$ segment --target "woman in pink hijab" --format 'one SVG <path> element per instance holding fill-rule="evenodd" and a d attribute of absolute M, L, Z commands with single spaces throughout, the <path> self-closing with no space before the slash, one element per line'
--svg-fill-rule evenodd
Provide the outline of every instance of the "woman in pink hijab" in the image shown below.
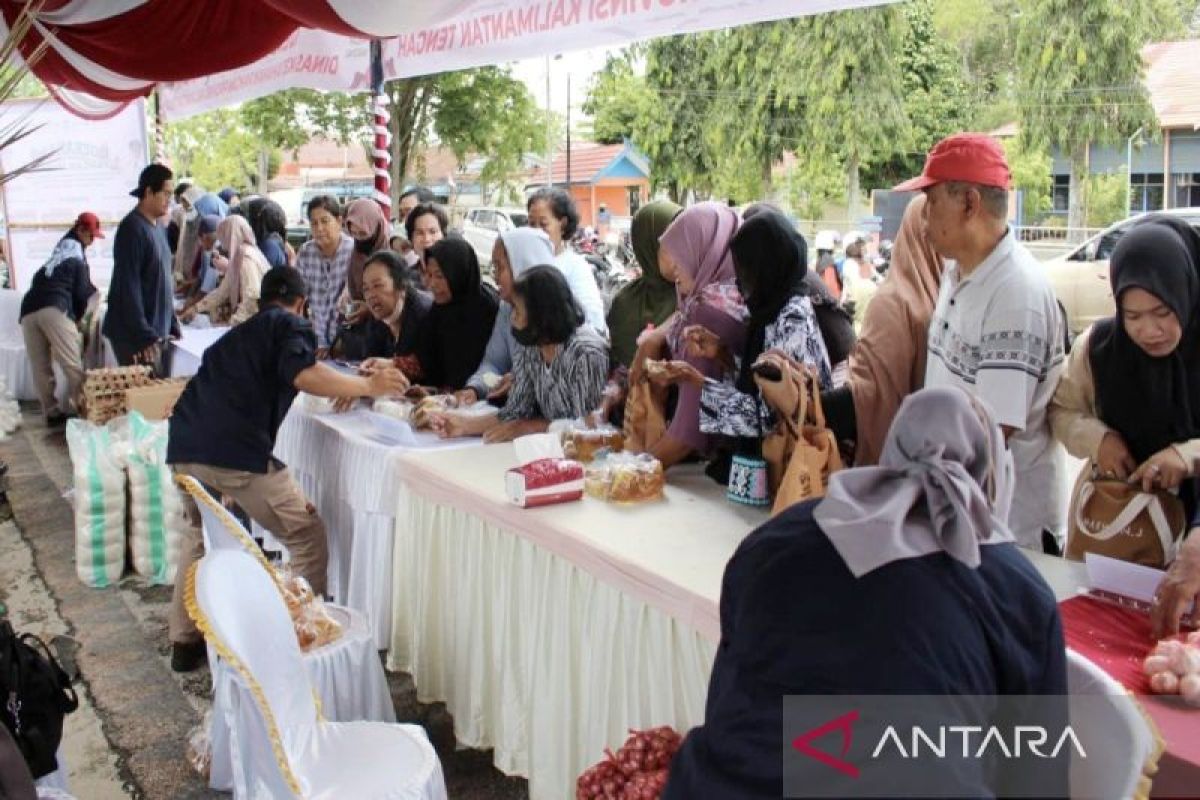
<path fill-rule="evenodd" d="M 680 362 L 685 362 L 706 377 L 718 378 L 733 367 L 733 354 L 742 352 L 747 311 L 736 286 L 734 267 L 729 245 L 740 224 L 739 214 L 722 203 L 705 202 L 684 209 L 659 239 L 659 263 L 662 276 L 676 285 L 678 311 L 659 328 L 643 335 L 630 370 L 631 385 L 642 379 L 678 385 L 678 399 L 665 436 L 650 448 L 650 453 L 668 467 L 695 453 L 706 454 L 710 449 L 709 437 L 699 431 L 700 386 L 681 380 L 685 370 Z M 669 359 L 668 363 L 647 370 L 647 361 Z"/>

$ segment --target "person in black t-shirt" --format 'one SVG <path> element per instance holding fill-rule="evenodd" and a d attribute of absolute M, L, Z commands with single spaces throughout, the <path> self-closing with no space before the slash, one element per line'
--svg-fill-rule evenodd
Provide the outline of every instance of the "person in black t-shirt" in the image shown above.
<path fill-rule="evenodd" d="M 105 238 L 98 217 L 90 212 L 83 212 L 78 218 L 74 226 L 57 244 L 50 258 L 35 274 L 21 304 L 19 319 L 36 387 L 47 424 L 53 426 L 64 425 L 84 379 L 79 324 L 97 291 L 91 280 L 86 250 L 96 238 Z M 60 368 L 68 384 L 66 408 L 60 407 L 56 397 L 55 377 L 53 367 L 56 362 Z"/>
<path fill-rule="evenodd" d="M 271 270 L 262 280 L 259 313 L 235 328 L 206 350 L 200 367 L 175 406 L 170 419 L 167 461 L 175 471 L 193 476 L 212 489 L 233 499 L 254 520 L 288 548 L 293 568 L 308 580 L 317 596 L 326 592 L 327 543 L 325 526 L 282 463 L 272 456 L 277 432 L 298 391 L 333 398 L 400 394 L 409 384 L 398 370 L 386 369 L 365 377 L 346 375 L 316 361 L 316 337 L 305 315 L 308 291 L 300 274 L 290 267 Z M 183 673 L 196 668 L 205 660 L 205 643 L 184 609 L 184 578 L 176 581 L 169 626 L 173 647 L 172 668 Z M 179 575 L 184 577 L 191 564 L 204 553 L 195 504 L 189 509 L 193 524 L 181 552 Z"/>

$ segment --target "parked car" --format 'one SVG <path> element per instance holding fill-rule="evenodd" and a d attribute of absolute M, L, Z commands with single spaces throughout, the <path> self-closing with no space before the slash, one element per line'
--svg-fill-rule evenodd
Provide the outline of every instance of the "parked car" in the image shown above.
<path fill-rule="evenodd" d="M 528 215 L 523 209 L 513 208 L 482 207 L 472 209 L 466 213 L 462 226 L 462 234 L 475 251 L 481 265 L 486 267 L 490 265 L 492 249 L 499 234 L 528 224 Z"/>
<path fill-rule="evenodd" d="M 1112 316 L 1115 312 L 1115 303 L 1112 295 L 1109 274 L 1109 259 L 1118 241 L 1140 214 L 1113 225 L 1068 253 L 1045 262 L 1050 280 L 1066 316 L 1068 331 L 1072 339 L 1099 319 Z M 1200 208 L 1169 209 L 1166 213 L 1181 217 L 1200 230 Z"/>

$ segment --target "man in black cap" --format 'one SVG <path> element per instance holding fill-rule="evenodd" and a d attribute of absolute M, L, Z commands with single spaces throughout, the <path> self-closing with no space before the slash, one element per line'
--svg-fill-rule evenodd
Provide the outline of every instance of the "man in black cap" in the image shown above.
<path fill-rule="evenodd" d="M 122 221 L 116 231 L 113 247 L 114 266 L 109 291 L 107 311 L 101 331 L 109 340 L 118 363 L 123 366 L 138 364 L 151 365 L 160 377 L 166 374 L 165 356 L 169 337 L 180 333 L 174 310 L 174 281 L 172 273 L 172 257 L 165 230 L 159 223 L 168 213 L 173 193 L 173 175 L 170 169 L 160 164 L 151 164 L 142 171 L 137 188 L 130 193 L 138 199 L 138 204 Z"/>
<path fill-rule="evenodd" d="M 258 313 L 233 329 L 205 351 L 200 368 L 183 393 L 170 416 L 167 461 L 177 472 L 187 474 L 234 500 L 252 518 L 288 548 L 293 569 L 306 578 L 318 596 L 325 593 L 328 552 L 325 526 L 286 469 L 272 454 L 278 429 L 298 392 L 333 398 L 401 394 L 409 383 L 398 370 L 388 370 L 365 377 L 344 374 L 316 360 L 317 341 L 311 324 L 306 317 L 307 288 L 299 271 L 286 267 L 270 270 L 262 280 Z M 185 611 L 183 588 L 189 566 L 204 553 L 197 510 L 190 509 L 193 526 L 182 546 L 168 628 L 173 647 L 172 666 L 176 672 L 188 672 L 203 663 L 206 651 L 200 634 Z"/>

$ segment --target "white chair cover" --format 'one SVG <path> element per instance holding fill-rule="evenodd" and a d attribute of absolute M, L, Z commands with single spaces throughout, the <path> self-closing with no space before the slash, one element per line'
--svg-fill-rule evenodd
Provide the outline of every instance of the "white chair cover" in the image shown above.
<path fill-rule="evenodd" d="M 386 679 L 367 617 L 353 609 L 327 604 L 331 614 L 342 624 L 343 634 L 334 642 L 302 654 L 305 670 L 320 700 L 322 713 L 326 719 L 339 722 L 366 720 L 395 723 L 395 713 Z M 230 727 L 238 722 L 235 707 L 252 703 L 252 696 L 233 696 L 248 691 L 243 681 L 210 651 L 210 668 L 212 673 L 214 710 L 209 731 L 212 760 L 210 771 L 210 788 L 229 792 L 234 786 L 234 760 Z M 249 552 L 267 568 L 268 563 L 259 548 L 235 517 L 190 476 L 178 476 L 177 481 L 195 500 L 200 510 L 206 551 L 228 550 Z"/>
<path fill-rule="evenodd" d="M 188 611 L 224 660 L 237 670 L 255 702 L 244 702 L 245 693 L 235 693 L 238 724 L 233 726 L 235 798 L 381 798 L 445 800 L 446 794 L 440 764 L 421 727 L 370 722 L 327 723 L 319 719 L 310 684 L 303 676 L 302 658 L 287 609 L 273 582 L 251 555 L 233 550 L 214 550 L 196 565 L 188 586 Z"/>
<path fill-rule="evenodd" d="M 1104 730 L 1104 737 L 1090 737 L 1086 761 L 1077 757 L 1073 759 L 1070 772 L 1071 796 L 1075 798 L 1132 798 L 1140 796 L 1139 787 L 1145 765 L 1157 759 L 1158 749 L 1156 735 L 1148 720 L 1139 709 L 1136 700 L 1122 685 L 1087 658 L 1068 648 L 1067 670 L 1071 725 L 1078 730 Z M 1108 703 L 1097 703 L 1096 696 L 1107 696 Z"/>

